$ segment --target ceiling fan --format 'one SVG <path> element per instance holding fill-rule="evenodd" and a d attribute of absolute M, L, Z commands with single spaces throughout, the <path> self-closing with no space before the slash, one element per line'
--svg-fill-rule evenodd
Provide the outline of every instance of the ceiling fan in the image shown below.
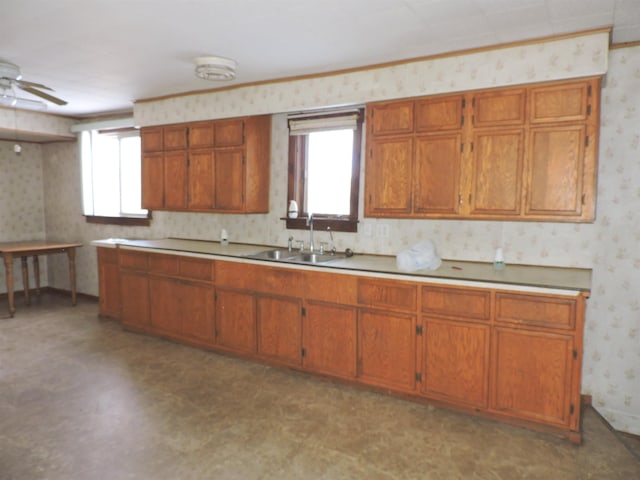
<path fill-rule="evenodd" d="M 24 91 L 60 106 L 68 104 L 67 102 L 41 90 L 54 91 L 51 88 L 41 84 L 23 80 L 18 66 L 11 63 L 0 60 L 0 105 L 15 107 L 25 106 L 23 107 L 45 108 L 47 105 L 40 101 L 36 101 L 18 97 L 15 92 L 16 88 Z"/>

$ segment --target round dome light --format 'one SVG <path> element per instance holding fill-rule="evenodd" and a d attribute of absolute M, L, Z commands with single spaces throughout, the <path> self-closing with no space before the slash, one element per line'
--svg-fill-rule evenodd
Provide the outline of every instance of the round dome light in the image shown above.
<path fill-rule="evenodd" d="M 237 63 L 235 60 L 223 57 L 213 56 L 201 56 L 194 59 L 196 65 L 195 72 L 198 77 L 206 80 L 217 81 L 223 81 L 235 79 Z"/>

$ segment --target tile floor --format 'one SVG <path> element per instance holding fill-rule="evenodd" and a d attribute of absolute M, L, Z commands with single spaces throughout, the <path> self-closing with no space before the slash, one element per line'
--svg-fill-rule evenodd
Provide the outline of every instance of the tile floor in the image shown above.
<path fill-rule="evenodd" d="M 276 369 L 124 331 L 116 323 L 97 319 L 97 302 L 80 298 L 79 306 L 71 307 L 67 298 L 48 294 L 28 308 L 18 299 L 16 317 L 0 320 L 0 480 L 239 479 L 492 479 L 640 479 L 640 461 L 592 409 L 584 413 L 584 445 L 577 447 L 564 439 L 405 401 L 354 388 L 327 383 L 306 375 Z M 0 302 L 0 312 L 6 312 L 6 299 Z"/>

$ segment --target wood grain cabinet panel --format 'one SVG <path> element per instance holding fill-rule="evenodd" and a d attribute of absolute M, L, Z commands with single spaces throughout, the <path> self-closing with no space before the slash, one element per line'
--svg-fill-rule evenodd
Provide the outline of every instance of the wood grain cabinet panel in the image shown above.
<path fill-rule="evenodd" d="M 150 316 L 149 282 L 147 274 L 148 266 L 148 254 L 134 251 L 121 250 L 119 253 L 120 277 L 121 315 L 123 325 L 136 329 L 145 329 L 149 326 Z"/>
<path fill-rule="evenodd" d="M 144 127 L 140 132 L 142 153 L 155 152 L 163 152 L 163 127 Z"/>
<path fill-rule="evenodd" d="M 141 168 L 142 172 L 141 183 L 141 203 L 143 208 L 150 209 L 160 209 L 164 207 L 164 157 L 163 153 L 143 153 L 141 160 Z"/>
<path fill-rule="evenodd" d="M 372 141 L 367 160 L 365 184 L 365 197 L 367 201 L 365 205 L 367 215 L 374 216 L 378 214 L 389 214 L 402 215 L 411 214 L 413 158 L 413 139 L 409 137 L 389 137 Z"/>
<path fill-rule="evenodd" d="M 232 150 L 216 151 L 215 158 L 214 188 L 215 196 L 215 209 L 231 211 L 240 211 L 243 209 L 245 194 L 244 155 L 244 151 L 240 149 Z"/>
<path fill-rule="evenodd" d="M 522 188 L 522 178 L 524 155 L 524 131 L 520 129 L 514 130 L 486 131 L 475 133 L 474 138 L 472 181 L 470 204 L 470 214 L 475 215 L 494 215 L 505 216 L 509 215 L 518 216 L 521 210 Z"/>
<path fill-rule="evenodd" d="M 107 248 L 97 247 L 98 261 L 99 289 L 99 312 L 100 316 L 114 319 L 121 319 L 120 276 L 118 258 L 118 249 L 114 248 Z"/>
<path fill-rule="evenodd" d="M 191 123 L 188 127 L 189 131 L 188 143 L 189 149 L 202 149 L 214 147 L 214 121 L 206 121 L 204 122 Z"/>
<path fill-rule="evenodd" d="M 573 419 L 574 428 L 578 428 L 575 420 L 579 415 L 579 404 L 573 405 L 571 401 L 571 393 L 574 357 L 572 336 L 505 328 L 496 328 L 493 338 L 493 386 L 491 394 L 491 409 L 521 418 L 534 420 L 549 424 L 568 426 Z"/>
<path fill-rule="evenodd" d="M 429 286 L 421 288 L 422 302 L 422 311 L 427 313 L 470 320 L 489 321 L 490 317 L 491 299 L 490 291 L 461 288 L 451 288 L 433 287 Z"/>
<path fill-rule="evenodd" d="M 571 298 L 538 296 L 534 295 L 496 293 L 496 321 L 558 329 L 574 330 L 576 321 L 576 301 Z"/>
<path fill-rule="evenodd" d="M 450 214 L 457 214 L 461 203 L 461 165 L 462 155 L 460 146 L 462 142 L 460 134 L 420 136 L 416 138 L 415 171 L 413 193 L 413 211 L 417 213 Z"/>
<path fill-rule="evenodd" d="M 385 281 L 363 279 L 358 280 L 358 300 L 359 304 L 367 306 L 384 307 L 396 310 L 415 312 L 417 304 L 417 286 L 413 284 L 407 284 L 396 281 Z"/>
<path fill-rule="evenodd" d="M 595 93 L 595 87 L 594 82 L 577 81 L 579 82 L 564 82 L 557 85 L 542 86 L 530 89 L 530 121 L 534 124 L 562 122 L 586 121 L 590 113 L 590 99 Z"/>
<path fill-rule="evenodd" d="M 531 129 L 529 141 L 530 159 L 528 164 L 526 213 L 533 215 L 556 216 L 578 216 L 582 214 L 583 199 L 585 141 L 586 137 L 586 125 L 561 126 Z"/>
<path fill-rule="evenodd" d="M 188 192 L 187 177 L 188 156 L 186 151 L 180 150 L 164 152 L 164 206 L 168 209 L 185 209 L 187 205 Z"/>
<path fill-rule="evenodd" d="M 256 310 L 255 297 L 250 293 L 217 287 L 215 295 L 215 324 L 216 344 L 223 348 L 242 353 L 256 353 Z"/>
<path fill-rule="evenodd" d="M 462 111 L 465 100 L 463 95 L 449 95 L 445 96 L 436 96 L 415 102 L 415 131 L 419 133 L 429 132 L 429 133 L 446 130 L 455 130 L 460 129 L 463 124 L 463 116 Z"/>
<path fill-rule="evenodd" d="M 474 128 L 501 127 L 520 125 L 524 124 L 526 117 L 525 113 L 526 109 L 526 93 L 524 88 L 517 89 L 498 89 L 477 93 L 472 96 L 473 115 L 472 120 Z"/>
<path fill-rule="evenodd" d="M 191 209 L 213 209 L 215 206 L 215 155 L 213 149 L 203 149 L 199 150 L 190 150 L 189 155 L 188 186 L 189 195 L 188 198 L 188 207 Z"/>
<path fill-rule="evenodd" d="M 234 119 L 236 120 L 222 121 L 217 121 L 214 123 L 215 131 L 215 147 L 229 147 L 242 146 L 245 141 L 245 122 L 241 119 Z"/>
<path fill-rule="evenodd" d="M 424 346 L 424 360 L 421 385 L 422 393 L 449 401 L 486 409 L 488 402 L 489 356 L 490 326 L 434 319 L 426 317 L 423 336 Z"/>
<path fill-rule="evenodd" d="M 303 367 L 311 371 L 345 378 L 352 378 L 356 377 L 357 317 L 356 309 L 352 307 L 315 302 L 308 302 L 305 307 L 305 313 L 302 326 L 304 356 L 303 361 Z"/>
<path fill-rule="evenodd" d="M 297 299 L 257 296 L 257 348 L 258 354 L 279 362 L 295 365 L 301 365 L 302 337 L 301 301 Z"/>
<path fill-rule="evenodd" d="M 178 292 L 181 298 L 180 306 L 181 310 L 181 334 L 189 339 L 208 345 L 213 345 L 215 341 L 215 330 L 214 319 L 215 315 L 214 296 L 214 290 L 212 286 L 189 282 L 183 282 Z"/>
<path fill-rule="evenodd" d="M 391 102 L 376 104 L 370 107 L 369 120 L 371 136 L 408 134 L 414 131 L 414 101 L 401 101 L 399 102 Z"/>
<path fill-rule="evenodd" d="M 157 332 L 165 335 L 174 336 L 179 336 L 182 330 L 182 313 L 180 297 L 182 292 L 179 282 L 168 278 L 158 277 L 152 277 L 149 279 L 150 299 L 150 323 L 152 328 Z"/>
<path fill-rule="evenodd" d="M 163 151 L 174 150 L 185 150 L 188 146 L 188 126 L 181 124 L 177 124 L 163 127 Z"/>
<path fill-rule="evenodd" d="M 382 387 L 390 388 L 402 391 L 414 391 L 416 383 L 416 317 L 411 315 L 364 309 L 360 309 L 358 316 L 358 378 L 363 382 Z"/>

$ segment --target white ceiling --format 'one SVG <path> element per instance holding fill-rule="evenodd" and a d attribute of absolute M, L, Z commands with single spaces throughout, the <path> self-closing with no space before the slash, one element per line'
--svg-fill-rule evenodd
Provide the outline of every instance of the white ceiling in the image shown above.
<path fill-rule="evenodd" d="M 2 0 L 0 19 L 0 59 L 20 65 L 24 79 L 53 87 L 55 94 L 69 102 L 64 108 L 49 104 L 48 112 L 73 116 L 88 116 L 119 111 L 131 111 L 134 100 L 177 93 L 284 77 L 317 73 L 579 31 L 613 25 L 613 43 L 640 41 L 640 0 L 54 0 Z M 195 78 L 193 58 L 199 55 L 220 55 L 233 58 L 238 62 L 238 74 L 234 82 L 216 83 Z M 24 98 L 37 98 L 25 93 Z"/>

